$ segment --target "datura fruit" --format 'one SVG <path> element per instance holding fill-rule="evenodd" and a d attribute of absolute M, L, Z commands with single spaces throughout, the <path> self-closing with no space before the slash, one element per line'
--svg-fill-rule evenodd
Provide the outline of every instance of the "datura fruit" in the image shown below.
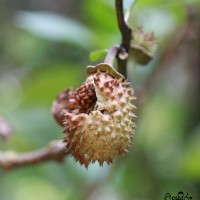
<path fill-rule="evenodd" d="M 135 105 L 133 104 L 134 96 L 134 90 L 129 85 L 122 75 L 116 71 L 113 67 L 105 63 L 103 63 L 96 66 L 87 66 L 87 72 L 88 76 L 85 82 L 74 92 L 70 89 L 65 90 L 58 95 L 57 100 L 53 103 L 52 112 L 57 122 L 64 127 L 64 132 L 66 136 L 64 140 L 66 144 L 66 149 L 67 153 L 74 157 L 75 160 L 86 167 L 91 163 L 98 161 L 101 166 L 104 161 L 110 164 L 115 157 L 126 154 L 131 146 L 134 133 L 133 131 L 135 124 L 133 119 L 136 117 L 134 113 Z"/>

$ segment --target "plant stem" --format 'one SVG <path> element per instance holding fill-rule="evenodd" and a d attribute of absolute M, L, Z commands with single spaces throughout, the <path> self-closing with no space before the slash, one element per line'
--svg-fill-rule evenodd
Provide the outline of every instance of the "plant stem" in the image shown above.
<path fill-rule="evenodd" d="M 66 147 L 65 149 L 66 144 L 61 140 L 57 140 L 59 141 L 52 141 L 46 146 L 38 150 L 33 151 L 24 153 L 20 153 L 13 151 L 0 151 L 0 168 L 2 167 L 3 169 L 8 170 L 12 169 L 13 168 L 27 165 L 31 165 L 41 163 L 47 161 L 53 161 L 62 162 L 64 159 L 66 155 Z"/>
<path fill-rule="evenodd" d="M 110 49 L 109 50 L 104 61 L 104 63 L 107 63 L 111 65 L 112 66 L 113 66 L 114 60 L 116 57 L 118 52 L 119 46 L 115 45 Z"/>
<path fill-rule="evenodd" d="M 132 38 L 132 29 L 126 23 L 124 19 L 123 4 L 123 0 L 116 0 L 115 3 L 117 18 L 118 26 L 122 36 L 122 41 L 120 47 L 118 51 L 117 59 L 118 63 L 118 71 L 126 77 L 127 73 L 127 58 L 123 59 L 119 56 L 121 52 L 125 50 L 127 54 L 129 52 L 130 46 L 130 42 Z"/>

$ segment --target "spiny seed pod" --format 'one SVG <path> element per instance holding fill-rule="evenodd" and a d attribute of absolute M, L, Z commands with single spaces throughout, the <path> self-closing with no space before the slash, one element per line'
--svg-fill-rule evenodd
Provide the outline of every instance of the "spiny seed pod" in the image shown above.
<path fill-rule="evenodd" d="M 132 142 L 133 134 L 133 129 L 135 126 L 133 119 L 135 116 L 133 112 L 136 107 L 134 106 L 133 101 L 135 98 L 133 89 L 128 86 L 128 82 L 124 81 L 124 77 L 113 69 L 110 65 L 103 63 L 94 67 L 90 66 L 87 69 L 88 76 L 86 80 L 76 91 L 71 93 L 69 98 L 69 90 L 64 91 L 59 95 L 57 100 L 53 105 L 53 113 L 58 123 L 63 122 L 64 126 L 64 133 L 66 133 L 66 137 L 65 139 L 67 152 L 74 157 L 74 159 L 78 161 L 86 167 L 92 162 L 98 161 L 101 166 L 104 161 L 110 164 L 115 157 L 126 154 Z M 60 115 L 60 111 L 56 112 L 54 111 L 60 106 L 63 110 L 63 116 Z M 66 99 L 58 98 L 66 96 Z"/>

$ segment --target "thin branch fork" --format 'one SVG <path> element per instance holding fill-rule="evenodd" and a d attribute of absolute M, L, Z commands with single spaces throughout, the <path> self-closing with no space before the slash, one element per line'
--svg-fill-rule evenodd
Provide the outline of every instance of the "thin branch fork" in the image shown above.
<path fill-rule="evenodd" d="M 48 145 L 38 150 L 25 153 L 20 153 L 13 151 L 5 151 L 1 152 L 0 150 L 0 167 L 1 167 L 6 170 L 12 169 L 12 168 L 21 166 L 37 164 L 46 161 L 53 161 L 62 162 L 64 159 L 66 155 L 66 144 L 61 140 L 57 140 L 50 142 Z"/>

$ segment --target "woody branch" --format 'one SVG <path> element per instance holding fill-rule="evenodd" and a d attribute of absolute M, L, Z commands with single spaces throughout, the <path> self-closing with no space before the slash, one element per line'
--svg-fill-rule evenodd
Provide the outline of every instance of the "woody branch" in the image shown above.
<path fill-rule="evenodd" d="M 54 140 L 56 141 L 51 141 L 48 145 L 38 150 L 33 151 L 24 153 L 20 153 L 13 151 L 0 151 L 0 167 L 6 170 L 13 169 L 11 168 L 17 167 L 36 164 L 47 161 L 53 161 L 62 162 L 64 159 L 66 155 L 66 152 L 65 145 L 62 140 Z"/>

